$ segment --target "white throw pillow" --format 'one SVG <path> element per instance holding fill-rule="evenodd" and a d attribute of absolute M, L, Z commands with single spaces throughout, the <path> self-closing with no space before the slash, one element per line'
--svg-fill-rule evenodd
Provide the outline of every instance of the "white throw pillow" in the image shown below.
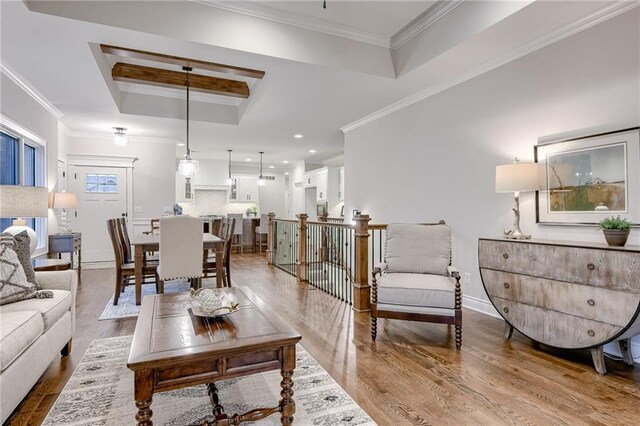
<path fill-rule="evenodd" d="M 385 259 L 387 266 L 387 272 L 428 274 L 447 275 L 447 268 L 450 264 L 451 258 L 451 234 L 450 229 L 447 225 L 389 224 L 387 228 Z"/>

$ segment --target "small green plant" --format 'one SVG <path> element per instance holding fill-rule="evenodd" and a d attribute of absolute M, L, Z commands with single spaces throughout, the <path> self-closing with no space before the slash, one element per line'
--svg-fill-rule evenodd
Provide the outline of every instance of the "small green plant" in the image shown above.
<path fill-rule="evenodd" d="M 632 224 L 627 220 L 618 216 L 616 217 L 612 216 L 606 218 L 599 222 L 600 228 L 604 230 L 630 230 Z"/>

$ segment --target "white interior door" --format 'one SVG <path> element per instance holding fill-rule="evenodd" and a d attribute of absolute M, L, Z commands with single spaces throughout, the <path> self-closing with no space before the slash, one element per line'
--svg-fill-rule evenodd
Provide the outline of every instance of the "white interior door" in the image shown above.
<path fill-rule="evenodd" d="M 107 229 L 106 220 L 127 215 L 127 169 L 123 167 L 102 167 L 69 165 L 68 183 L 71 191 L 76 193 L 78 204 L 75 215 L 71 215 L 72 222 L 74 232 L 82 232 L 82 252 L 83 260 L 89 262 L 110 261 L 114 260 L 113 250 Z"/>

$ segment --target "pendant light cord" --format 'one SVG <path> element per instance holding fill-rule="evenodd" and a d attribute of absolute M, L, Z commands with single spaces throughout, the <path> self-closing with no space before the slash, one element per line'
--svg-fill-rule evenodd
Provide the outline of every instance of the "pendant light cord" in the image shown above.
<path fill-rule="evenodd" d="M 186 127 L 187 149 L 187 159 L 191 159 L 190 155 L 190 151 L 189 124 L 189 117 L 190 113 L 189 108 L 190 89 L 189 74 L 189 70 L 187 70 L 187 85 L 186 100 L 187 104 L 186 109 Z"/>
<path fill-rule="evenodd" d="M 260 152 L 260 174 L 259 178 L 262 179 L 263 179 L 263 156 L 264 152 Z"/>

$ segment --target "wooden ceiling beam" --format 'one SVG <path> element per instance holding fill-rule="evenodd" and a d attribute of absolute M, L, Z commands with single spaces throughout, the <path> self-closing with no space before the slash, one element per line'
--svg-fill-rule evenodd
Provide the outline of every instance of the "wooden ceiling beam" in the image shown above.
<path fill-rule="evenodd" d="M 249 77 L 255 79 L 261 79 L 266 75 L 264 71 L 234 66 L 199 60 L 169 55 L 128 48 L 102 44 L 99 44 L 103 53 L 132 58 L 158 62 L 180 66 L 184 66 L 240 76 Z"/>
<path fill-rule="evenodd" d="M 177 88 L 187 88 L 187 73 L 125 63 L 117 62 L 112 69 L 112 77 L 114 81 L 119 81 L 153 85 L 155 86 Z M 250 92 L 247 83 L 243 81 L 239 81 L 220 78 L 190 73 L 189 76 L 189 86 L 191 90 L 202 92 L 234 97 L 249 98 Z"/>

